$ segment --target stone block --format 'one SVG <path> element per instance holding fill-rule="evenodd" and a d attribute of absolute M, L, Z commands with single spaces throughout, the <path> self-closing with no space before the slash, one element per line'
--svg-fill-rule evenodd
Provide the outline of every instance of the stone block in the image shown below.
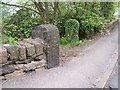
<path fill-rule="evenodd" d="M 2 81 L 6 79 L 5 78 L 4 76 L 0 76 L 0 82 L 4 82 Z"/>
<path fill-rule="evenodd" d="M 20 60 L 25 60 L 27 58 L 26 55 L 26 50 L 25 46 L 19 46 L 19 60 L 22 61 Z"/>
<path fill-rule="evenodd" d="M 24 75 L 25 74 L 21 71 L 15 71 L 15 72 L 5 75 L 5 79 L 8 80 L 9 80 L 18 76 Z"/>
<path fill-rule="evenodd" d="M 30 44 L 31 43 L 23 42 L 24 41 L 20 42 L 21 47 L 22 46 L 25 46 L 26 48 L 27 53 L 26 51 L 27 57 L 31 57 L 31 56 L 35 55 L 35 49 L 34 45 Z"/>
<path fill-rule="evenodd" d="M 36 26 L 32 32 L 32 36 L 31 34 L 32 38 L 38 38 L 38 37 L 42 39 L 44 39 L 43 34 L 46 29 L 45 29 L 40 25 L 38 26 Z"/>
<path fill-rule="evenodd" d="M 11 59 L 9 60 L 18 60 L 19 52 L 19 50 L 18 45 L 4 45 L 2 46 L 6 48 L 8 53 L 10 54 L 9 58 Z"/>
<path fill-rule="evenodd" d="M 8 56 L 7 51 L 5 48 L 1 47 L 0 48 L 0 64 L 4 64 L 7 63 Z"/>
<path fill-rule="evenodd" d="M 24 71 L 26 72 L 34 70 L 34 72 L 36 68 L 40 67 L 44 67 L 46 65 L 46 61 L 44 60 L 40 60 L 42 61 L 32 61 L 31 63 L 27 64 L 24 65 Z"/>
<path fill-rule="evenodd" d="M 14 62 L 17 64 L 27 64 L 31 62 L 32 61 L 34 61 L 34 58 L 30 57 L 28 57 L 28 58 L 24 60 Z"/>
<path fill-rule="evenodd" d="M 7 74 L 12 73 L 16 70 L 14 66 L 8 65 L 7 66 L 3 66 L 2 69 L 2 75 L 6 75 Z"/>
<path fill-rule="evenodd" d="M 36 69 L 44 67 L 48 66 L 47 65 L 47 64 L 46 60 L 43 59 L 40 61 L 39 62 L 36 66 Z"/>
<path fill-rule="evenodd" d="M 27 42 L 35 46 L 35 50 L 36 56 L 38 56 L 42 54 L 43 54 L 43 47 L 44 43 L 42 39 L 36 38 L 38 39 L 25 39 L 24 42 Z"/>
<path fill-rule="evenodd" d="M 16 70 L 21 70 L 22 72 L 25 67 L 25 64 L 16 64 L 18 65 L 14 65 L 14 66 Z"/>
<path fill-rule="evenodd" d="M 46 59 L 45 55 L 41 55 L 36 57 L 35 56 L 35 61 L 39 61 L 43 59 Z"/>

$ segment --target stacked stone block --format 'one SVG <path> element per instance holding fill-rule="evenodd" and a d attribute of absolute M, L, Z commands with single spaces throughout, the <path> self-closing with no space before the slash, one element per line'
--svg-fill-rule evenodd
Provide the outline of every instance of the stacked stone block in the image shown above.
<path fill-rule="evenodd" d="M 1 68 L 0 72 L 1 71 L 0 75 L 3 76 L 5 76 L 7 74 L 12 73 L 17 70 L 22 70 L 24 72 L 31 71 L 29 70 L 34 70 L 39 67 L 45 67 L 46 65 L 46 60 L 45 55 L 43 50 L 44 48 L 43 49 L 44 44 L 43 40 L 39 39 L 41 38 L 37 38 L 35 39 L 26 39 L 20 42 L 19 45 L 15 45 L 5 44 L 1 46 L 0 51 L 0 64 Z"/>
<path fill-rule="evenodd" d="M 35 27 L 35 28 L 32 33 L 32 38 L 34 39 L 28 38 L 30 39 L 25 39 L 18 44 L 20 45 L 13 45 L 5 44 L 0 46 L 0 67 L 1 65 L 0 72 L 0 78 L 2 77 L 6 77 L 10 75 L 10 77 L 12 73 L 25 72 L 23 73 L 30 71 L 37 70 L 42 67 L 52 68 L 58 66 L 59 64 L 59 32 L 57 27 L 53 25 L 49 24 L 47 25 L 42 25 Z"/>
<path fill-rule="evenodd" d="M 4 64 L 7 63 L 8 56 L 7 51 L 4 47 L 0 47 L 0 64 Z"/>

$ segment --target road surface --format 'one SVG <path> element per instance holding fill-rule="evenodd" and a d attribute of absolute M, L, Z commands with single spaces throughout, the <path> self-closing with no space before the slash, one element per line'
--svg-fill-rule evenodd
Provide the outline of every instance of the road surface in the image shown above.
<path fill-rule="evenodd" d="M 120 77 L 118 77 L 118 73 L 118 69 L 119 63 L 117 62 L 108 80 L 105 87 L 108 88 L 115 89 L 113 88 L 118 88 L 118 78 L 120 79 Z"/>
<path fill-rule="evenodd" d="M 71 58 L 71 61 L 67 63 L 62 66 L 55 68 L 42 72 L 34 72 L 30 74 L 26 74 L 10 80 L 4 83 L 3 83 L 2 87 L 5 88 L 88 88 L 92 87 L 99 81 L 101 76 L 104 74 L 109 63 L 109 61 L 112 56 L 117 48 L 118 42 L 118 31 L 117 29 L 109 35 L 102 37 L 96 41 L 96 42 L 86 49 L 85 49 L 83 53 L 79 53 L 77 57 L 75 57 Z"/>

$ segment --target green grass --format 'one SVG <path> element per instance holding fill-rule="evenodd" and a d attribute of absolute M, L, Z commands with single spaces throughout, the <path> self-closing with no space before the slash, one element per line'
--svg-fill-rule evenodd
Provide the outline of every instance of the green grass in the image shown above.
<path fill-rule="evenodd" d="M 0 34 L 0 44 L 9 44 L 16 45 L 20 42 L 18 40 L 17 42 L 14 38 L 3 35 Z"/>
<path fill-rule="evenodd" d="M 79 46 L 84 44 L 88 41 L 84 39 L 85 40 L 76 40 L 72 42 L 67 41 L 66 38 L 67 37 L 62 37 L 61 39 L 60 37 L 60 42 L 59 42 L 61 47 L 70 46 L 70 47 L 73 46 Z"/>

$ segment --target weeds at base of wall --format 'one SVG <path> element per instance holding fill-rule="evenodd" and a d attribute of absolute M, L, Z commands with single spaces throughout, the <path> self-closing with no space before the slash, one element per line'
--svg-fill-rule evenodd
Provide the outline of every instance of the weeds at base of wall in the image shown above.
<path fill-rule="evenodd" d="M 80 46 L 85 44 L 85 42 L 86 44 L 88 40 L 85 39 L 81 40 L 76 40 L 72 42 L 67 41 L 66 38 L 67 37 L 63 37 L 59 39 L 61 40 L 59 42 L 60 46 L 64 48 L 64 47 L 69 46 L 67 47 L 76 46 Z"/>

